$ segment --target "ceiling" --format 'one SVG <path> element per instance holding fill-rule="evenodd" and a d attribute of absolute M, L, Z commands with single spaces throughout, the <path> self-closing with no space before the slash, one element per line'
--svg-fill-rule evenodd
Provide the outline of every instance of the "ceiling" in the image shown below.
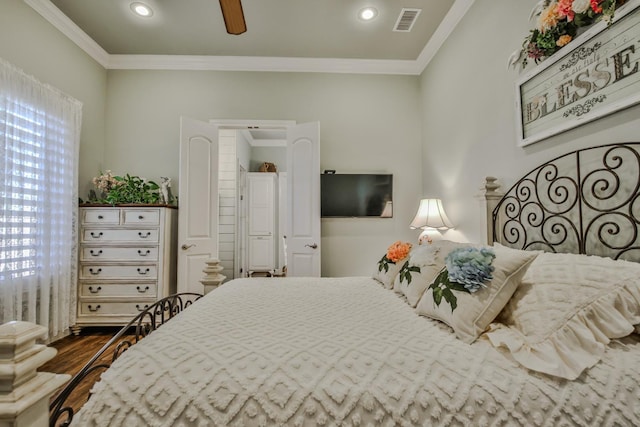
<path fill-rule="evenodd" d="M 339 72 L 369 72 L 419 74 L 430 58 L 441 44 L 474 0 L 242 0 L 247 32 L 240 35 L 231 35 L 226 32 L 218 0 L 138 0 L 149 5 L 155 12 L 151 18 L 135 16 L 129 7 L 133 0 L 24 0 L 107 68 L 185 68 L 286 70 L 305 65 L 303 71 L 328 71 L 327 66 Z M 396 32 L 392 30 L 403 8 L 417 8 L 422 10 L 410 32 Z M 370 21 L 361 21 L 356 14 L 367 5 L 378 9 L 378 16 Z"/>

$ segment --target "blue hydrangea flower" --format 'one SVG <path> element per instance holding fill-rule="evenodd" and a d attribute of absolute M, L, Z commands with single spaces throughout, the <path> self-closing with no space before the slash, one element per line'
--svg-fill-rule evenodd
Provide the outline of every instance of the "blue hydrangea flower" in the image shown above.
<path fill-rule="evenodd" d="M 463 286 L 467 290 L 472 293 L 478 291 L 481 287 L 485 287 L 484 282 L 492 279 L 492 273 L 495 268 L 491 265 L 495 257 L 495 254 L 492 248 L 485 247 L 483 248 L 467 247 L 453 250 L 449 253 L 445 259 L 446 268 L 447 268 L 450 282 L 455 282 Z"/>

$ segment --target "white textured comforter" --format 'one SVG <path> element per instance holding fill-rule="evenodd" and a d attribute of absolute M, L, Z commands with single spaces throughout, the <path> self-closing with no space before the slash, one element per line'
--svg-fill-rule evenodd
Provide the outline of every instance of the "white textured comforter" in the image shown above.
<path fill-rule="evenodd" d="M 482 426 L 640 425 L 640 344 L 636 335 L 611 344 L 603 361 L 571 382 L 528 372 L 507 359 L 483 339 L 471 345 L 458 341 L 449 329 L 417 314 L 395 294 L 369 278 L 313 279 L 241 279 L 224 284 L 125 353 L 106 373 L 95 387 L 93 396 L 74 419 L 73 425 L 104 426 L 404 426 L 459 425 Z"/>

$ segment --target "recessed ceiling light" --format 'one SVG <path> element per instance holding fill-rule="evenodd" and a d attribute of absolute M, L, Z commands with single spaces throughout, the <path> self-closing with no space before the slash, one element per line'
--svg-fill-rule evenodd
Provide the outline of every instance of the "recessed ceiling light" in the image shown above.
<path fill-rule="evenodd" d="M 373 19 L 377 16 L 378 12 L 377 9 L 376 9 L 372 7 L 367 7 L 360 10 L 358 15 L 361 20 L 368 21 Z"/>
<path fill-rule="evenodd" d="M 139 2 L 133 2 L 130 6 L 132 11 L 137 15 L 143 17 L 150 17 L 154 14 L 153 13 L 152 9 L 147 5 L 143 3 Z"/>

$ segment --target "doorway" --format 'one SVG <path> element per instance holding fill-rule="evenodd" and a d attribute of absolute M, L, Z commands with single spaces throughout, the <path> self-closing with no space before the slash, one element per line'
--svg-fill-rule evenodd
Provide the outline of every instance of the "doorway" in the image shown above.
<path fill-rule="evenodd" d="M 211 120 L 207 123 L 185 118 L 185 122 L 197 122 L 198 126 L 191 128 L 181 126 L 181 141 L 198 140 L 205 129 L 212 132 L 209 147 L 215 146 L 219 158 L 215 161 L 199 156 L 181 156 L 180 169 L 180 206 L 179 237 L 192 227 L 186 212 L 191 212 L 203 221 L 211 221 L 206 230 L 215 232 L 212 237 L 216 246 L 216 251 L 203 254 L 200 258 L 217 258 L 223 268 L 223 274 L 229 279 L 243 276 L 245 271 L 242 265 L 247 262 L 246 238 L 248 231 L 242 226 L 241 215 L 247 216 L 246 203 L 247 185 L 242 174 L 251 174 L 251 150 L 247 139 L 251 138 L 255 146 L 271 145 L 282 146 L 286 155 L 280 154 L 276 163 L 280 163 L 287 173 L 286 186 L 282 191 L 287 196 L 282 198 L 286 202 L 282 209 L 286 213 L 281 230 L 287 237 L 287 249 L 286 260 L 280 261 L 277 265 L 287 264 L 287 276 L 320 276 L 320 139 L 318 122 L 299 124 L 289 121 Z M 179 259 L 194 259 L 189 268 L 178 269 L 179 282 L 194 288 L 202 287 L 196 277 L 205 265 L 190 256 L 200 245 L 188 245 L 180 241 Z M 216 183 L 216 189 L 193 194 L 202 197 L 183 198 L 183 194 L 191 194 L 191 184 L 199 185 L 204 182 Z M 200 201 L 205 199 L 215 200 L 217 207 L 212 216 L 197 208 Z M 196 173 L 195 169 L 199 170 L 203 179 L 191 180 L 185 178 Z M 193 208 L 188 204 L 183 208 L 185 200 L 191 200 Z M 282 253 L 280 243 L 282 239 L 278 238 L 278 253 Z M 245 182 L 244 189 L 237 184 Z M 264 157 L 253 162 L 265 161 Z M 276 135 L 267 138 L 266 134 Z"/>
<path fill-rule="evenodd" d="M 247 277 L 254 265 L 250 265 L 250 235 L 248 227 L 249 215 L 249 176 L 260 173 L 260 166 L 266 162 L 274 164 L 277 169 L 273 190 L 275 207 L 274 216 L 273 251 L 273 271 L 280 272 L 287 263 L 284 240 L 286 235 L 288 203 L 287 198 L 288 191 L 286 178 L 288 161 L 287 150 L 287 134 L 290 127 L 295 126 L 295 121 L 249 120 L 209 120 L 219 128 L 220 163 L 219 186 L 220 217 L 219 234 L 220 249 L 219 253 L 220 265 L 225 269 L 221 272 L 229 279 Z M 319 158 L 317 160 L 319 172 Z"/>

